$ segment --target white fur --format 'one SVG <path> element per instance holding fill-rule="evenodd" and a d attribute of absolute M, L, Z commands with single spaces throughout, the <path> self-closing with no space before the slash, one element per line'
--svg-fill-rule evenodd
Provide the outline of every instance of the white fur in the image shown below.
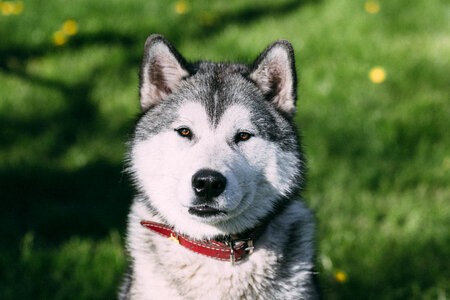
<path fill-rule="evenodd" d="M 256 128 L 250 121 L 250 113 L 247 108 L 241 105 L 234 105 L 227 109 L 220 122 L 215 128 L 210 125 L 205 109 L 200 103 L 189 102 L 180 108 L 178 117 L 171 127 L 143 142 L 137 143 L 132 150 L 132 168 L 144 190 L 151 200 L 154 207 L 180 232 L 195 238 L 210 238 L 215 235 L 239 232 L 254 226 L 258 219 L 272 209 L 273 201 L 281 195 L 287 194 L 296 174 L 298 160 L 295 155 L 283 151 L 275 144 L 261 138 Z M 213 169 L 223 174 L 227 180 L 226 190 L 217 198 L 218 208 L 227 212 L 226 216 L 207 218 L 200 218 L 189 214 L 188 210 L 195 198 L 191 183 L 192 176 L 199 170 L 206 168 Z M 255 135 L 247 141 L 235 145 L 234 136 L 241 130 Z M 188 126 L 193 134 L 192 140 L 180 137 L 175 129 Z"/>

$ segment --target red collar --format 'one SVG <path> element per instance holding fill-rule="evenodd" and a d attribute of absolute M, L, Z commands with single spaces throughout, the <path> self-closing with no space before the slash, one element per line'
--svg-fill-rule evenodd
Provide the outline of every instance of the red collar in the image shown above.
<path fill-rule="evenodd" d="M 149 221 L 140 221 L 141 225 L 163 236 L 167 237 L 171 240 L 192 251 L 212 258 L 218 260 L 234 263 L 243 259 L 252 253 L 254 248 L 253 246 L 254 234 L 252 233 L 246 238 L 231 237 L 224 241 L 205 241 L 193 240 L 174 231 L 173 228 L 163 224 Z"/>

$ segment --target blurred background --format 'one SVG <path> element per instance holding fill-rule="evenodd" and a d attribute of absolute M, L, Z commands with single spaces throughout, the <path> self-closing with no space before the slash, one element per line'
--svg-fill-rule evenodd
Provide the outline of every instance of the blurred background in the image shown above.
<path fill-rule="evenodd" d="M 0 299 L 113 299 L 126 264 L 124 237 L 126 217 L 132 196 L 129 180 L 123 172 L 127 140 L 138 113 L 138 72 L 146 37 L 153 32 L 165 35 L 186 58 L 251 62 L 272 41 L 282 38 L 290 40 L 294 46 L 300 80 L 297 122 L 302 133 L 309 165 L 308 182 L 305 199 L 316 212 L 319 279 L 326 299 L 445 299 L 450 297 L 450 64 L 449 2 L 444 0 L 389 1 L 321 0 L 181 1 L 107 0 L 0 1 Z"/>

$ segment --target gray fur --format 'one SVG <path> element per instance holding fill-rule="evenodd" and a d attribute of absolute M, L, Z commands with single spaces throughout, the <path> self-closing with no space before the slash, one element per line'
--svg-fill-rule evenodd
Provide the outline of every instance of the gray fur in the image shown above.
<path fill-rule="evenodd" d="M 141 73 L 141 105 L 143 111 L 130 144 L 129 171 L 133 178 L 138 192 L 128 218 L 127 248 L 131 259 L 130 269 L 120 290 L 120 299 L 316 299 L 318 295 L 314 282 L 314 222 L 312 214 L 302 202 L 296 200 L 302 188 L 305 166 L 298 135 L 293 120 L 296 98 L 296 76 L 292 45 L 284 40 L 273 43 L 249 66 L 240 64 L 200 62 L 188 64 L 169 42 L 159 35 L 152 35 L 147 39 Z M 262 235 L 255 242 L 255 252 L 234 265 L 194 253 L 140 226 L 142 219 L 172 225 L 180 233 L 199 239 L 213 239 L 218 236 L 240 234 L 259 226 L 264 228 Z M 203 219 L 191 217 L 185 208 L 193 192 L 182 188 L 197 167 L 215 168 L 226 176 L 230 183 L 223 194 L 214 199 L 212 206 L 227 210 L 226 217 Z M 233 131 L 250 130 L 253 136 L 247 143 L 233 141 Z M 188 139 L 176 136 L 176 124 L 187 126 L 192 123 L 192 138 Z M 205 114 L 208 126 L 197 125 Z M 177 145 L 177 150 L 163 145 Z"/>

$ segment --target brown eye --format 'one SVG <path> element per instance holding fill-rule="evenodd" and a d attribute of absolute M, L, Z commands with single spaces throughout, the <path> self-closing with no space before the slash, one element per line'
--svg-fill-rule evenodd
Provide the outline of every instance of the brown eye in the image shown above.
<path fill-rule="evenodd" d="M 250 139 L 252 135 L 250 133 L 246 132 L 240 132 L 236 135 L 235 140 L 236 144 L 237 142 L 246 141 Z"/>
<path fill-rule="evenodd" d="M 176 130 L 180 136 L 190 138 L 192 136 L 191 132 L 189 128 L 178 128 L 180 129 L 176 129 Z"/>

